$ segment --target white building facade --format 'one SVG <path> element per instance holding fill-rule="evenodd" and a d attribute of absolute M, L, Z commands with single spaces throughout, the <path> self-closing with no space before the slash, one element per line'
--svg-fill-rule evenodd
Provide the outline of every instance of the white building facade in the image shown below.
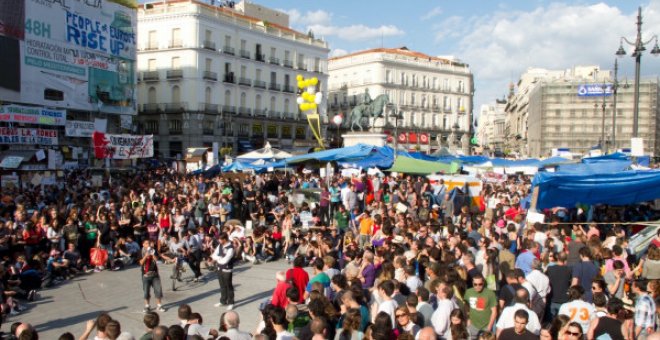
<path fill-rule="evenodd" d="M 507 104 L 506 100 L 496 100 L 495 103 L 484 105 L 481 106 L 478 123 L 477 134 L 478 142 L 481 146 L 483 151 L 491 154 L 503 152 L 505 137 L 505 124 L 506 116 L 505 109 Z"/>
<path fill-rule="evenodd" d="M 430 152 L 442 146 L 457 148 L 469 153 L 469 140 L 472 134 L 473 84 L 473 76 L 467 64 L 447 58 L 434 57 L 418 52 L 404 48 L 381 48 L 363 51 L 330 59 L 328 64 L 329 78 L 328 84 L 329 88 L 328 109 L 330 118 L 341 113 L 346 121 L 354 107 L 362 102 L 366 91 L 372 99 L 384 94 L 389 97 L 390 109 L 386 112 L 390 114 L 396 110 L 402 116 L 400 120 L 390 117 L 382 123 L 382 130 L 395 137 L 399 144 L 411 150 L 415 149 Z M 394 145 L 394 137 L 389 144 Z"/>
<path fill-rule="evenodd" d="M 279 24 L 260 18 L 246 15 L 244 11 L 251 8 L 240 4 L 232 8 L 213 6 L 195 1 L 164 1 L 139 6 L 138 15 L 139 122 L 142 133 L 154 134 L 154 147 L 162 157 L 174 157 L 184 154 L 186 149 L 192 147 L 210 147 L 214 141 L 234 154 L 261 147 L 267 139 L 275 147 L 291 150 L 297 147 L 304 148 L 314 145 L 305 117 L 300 114 L 296 102 L 296 76 L 318 77 L 320 91 L 327 92 L 327 56 L 329 51 L 326 42 L 295 31 L 288 28 L 288 15 L 273 10 L 263 11 L 267 17 L 277 16 Z M 249 13 L 260 13 L 252 8 Z"/>
<path fill-rule="evenodd" d="M 507 148 L 523 156 L 536 157 L 549 157 L 554 149 L 567 150 L 574 154 L 585 155 L 594 149 L 609 151 L 629 149 L 633 126 L 633 88 L 631 80 L 619 79 L 616 100 L 616 112 L 614 112 L 615 96 L 611 94 L 604 96 L 599 95 L 589 96 L 582 92 L 586 86 L 598 88 L 610 86 L 614 83 L 613 72 L 601 69 L 597 65 L 575 67 L 567 70 L 553 71 L 534 69 L 522 76 L 517 93 L 510 98 L 507 105 L 506 142 Z M 660 154 L 658 123 L 660 118 L 658 103 L 660 93 L 657 79 L 642 79 L 640 83 L 639 135 L 644 141 L 645 154 L 653 156 Z"/>

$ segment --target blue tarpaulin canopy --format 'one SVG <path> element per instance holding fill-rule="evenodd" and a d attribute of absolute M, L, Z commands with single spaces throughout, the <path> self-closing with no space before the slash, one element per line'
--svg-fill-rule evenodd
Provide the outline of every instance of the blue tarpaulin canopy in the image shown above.
<path fill-rule="evenodd" d="M 622 171 L 614 173 L 592 173 L 540 172 L 536 174 L 532 183 L 534 187 L 538 187 L 537 209 L 543 209 L 555 207 L 572 207 L 579 203 L 592 204 L 628 205 L 660 198 L 660 170 L 647 170 L 645 171 Z"/>
<path fill-rule="evenodd" d="M 357 159 L 349 161 L 341 161 L 337 163 L 342 166 L 356 168 L 363 168 L 363 169 L 375 167 L 381 169 L 386 169 L 391 167 L 394 161 L 394 150 L 387 146 L 376 148 L 375 152 L 366 157 L 362 159 Z"/>
<path fill-rule="evenodd" d="M 295 156 L 283 160 L 288 164 L 294 164 L 310 160 L 325 161 L 350 161 L 354 159 L 362 159 L 371 155 L 378 147 L 370 145 L 359 144 L 354 146 L 335 149 L 331 149 L 312 153 Z"/>

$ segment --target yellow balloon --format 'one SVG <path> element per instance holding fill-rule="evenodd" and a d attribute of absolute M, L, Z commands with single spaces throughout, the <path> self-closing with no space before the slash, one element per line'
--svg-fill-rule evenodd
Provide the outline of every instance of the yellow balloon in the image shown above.
<path fill-rule="evenodd" d="M 318 84 L 318 79 L 317 77 L 313 77 L 312 79 L 311 77 L 311 85 L 315 86 L 316 85 Z"/>
<path fill-rule="evenodd" d="M 296 78 L 297 81 L 302 81 L 304 79 L 302 75 L 297 75 Z"/>
<path fill-rule="evenodd" d="M 300 105 L 300 109 L 303 111 L 306 111 L 310 109 L 309 105 L 311 104 L 308 103 L 304 103 Z"/>
<path fill-rule="evenodd" d="M 311 109 L 315 109 L 317 108 L 317 104 L 315 103 L 311 103 L 309 104 L 310 108 Z"/>
<path fill-rule="evenodd" d="M 298 81 L 298 88 L 303 89 L 305 86 L 306 88 L 305 83 L 304 81 Z"/>

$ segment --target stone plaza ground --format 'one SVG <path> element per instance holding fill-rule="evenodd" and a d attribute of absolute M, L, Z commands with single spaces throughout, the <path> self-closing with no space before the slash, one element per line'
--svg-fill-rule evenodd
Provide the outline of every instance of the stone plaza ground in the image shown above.
<path fill-rule="evenodd" d="M 2 327 L 2 331 L 8 332 L 11 323 L 18 321 L 31 323 L 38 331 L 41 339 L 56 339 L 64 332 L 71 332 L 77 338 L 83 333 L 86 321 L 95 318 L 102 311 L 108 311 L 112 317 L 121 323 L 122 331 L 128 331 L 138 339 L 146 330 L 142 322 L 143 295 L 139 267 L 133 266 L 119 271 L 107 271 L 84 275 L 60 284 L 56 287 L 40 291 L 37 301 L 22 304 L 26 310 L 18 315 L 9 317 Z M 218 329 L 220 315 L 225 311 L 224 307 L 217 308 L 213 305 L 219 301 L 219 286 L 215 273 L 203 270 L 205 281 L 198 283 L 189 282 L 179 283 L 176 291 L 171 291 L 171 266 L 160 264 L 159 268 L 164 294 L 163 302 L 166 312 L 160 314 L 161 324 L 167 325 L 178 324 L 177 307 L 181 304 L 189 304 L 194 312 L 200 313 L 204 319 L 204 325 Z M 233 280 L 235 288 L 235 311 L 239 313 L 241 320 L 240 329 L 252 333 L 260 319 L 258 308 L 261 302 L 270 297 L 276 284 L 275 272 L 289 268 L 285 260 L 257 265 L 243 264 L 235 268 Z M 193 278 L 189 268 L 184 274 L 184 280 L 189 281 Z M 156 304 L 152 298 L 152 308 Z"/>

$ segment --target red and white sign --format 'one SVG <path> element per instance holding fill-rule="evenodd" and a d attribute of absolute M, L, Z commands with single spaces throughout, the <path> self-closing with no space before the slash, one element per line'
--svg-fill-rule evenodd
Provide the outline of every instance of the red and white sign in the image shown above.
<path fill-rule="evenodd" d="M 0 144 L 25 144 L 48 145 L 58 145 L 58 134 L 57 130 L 33 128 L 20 128 L 0 127 Z"/>
<path fill-rule="evenodd" d="M 409 143 L 416 144 L 418 140 L 418 135 L 414 132 L 410 132 L 408 135 L 408 139 Z"/>
<path fill-rule="evenodd" d="M 96 131 L 92 135 L 94 146 L 95 157 L 99 159 L 109 158 L 112 159 L 122 159 L 145 158 L 153 157 L 153 135 L 132 135 L 124 134 L 120 135 L 108 134 Z"/>
<path fill-rule="evenodd" d="M 423 144 L 428 144 L 429 142 L 429 135 L 427 133 L 423 133 L 419 135 L 420 139 L 420 143 Z"/>
<path fill-rule="evenodd" d="M 407 140 L 406 133 L 402 132 L 403 133 L 399 133 L 398 138 L 398 142 L 401 143 L 405 143 Z"/>

